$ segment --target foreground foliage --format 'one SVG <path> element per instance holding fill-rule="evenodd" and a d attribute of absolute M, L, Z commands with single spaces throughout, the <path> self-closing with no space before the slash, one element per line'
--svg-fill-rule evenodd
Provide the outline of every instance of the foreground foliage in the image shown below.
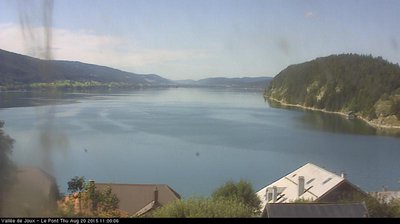
<path fill-rule="evenodd" d="M 261 201 L 260 200 L 256 194 L 250 182 L 244 180 L 240 180 L 240 181 L 236 183 L 232 181 L 229 181 L 214 191 L 212 195 L 212 198 L 216 199 L 235 200 L 240 202 L 251 208 L 255 211 L 259 211 L 260 209 L 260 205 Z"/>
<path fill-rule="evenodd" d="M 0 216 L 2 213 L 2 208 L 4 201 L 3 195 L 4 195 L 7 188 L 12 181 L 12 177 L 11 172 L 13 170 L 14 166 L 10 158 L 12 151 L 14 141 L 10 136 L 5 133 L 3 129 L 4 125 L 4 122 L 0 120 Z"/>
<path fill-rule="evenodd" d="M 184 200 L 176 201 L 158 209 L 153 213 L 153 217 L 162 217 L 185 218 L 208 217 L 206 218 L 225 217 L 257 217 L 260 213 L 260 201 L 254 191 L 251 183 L 243 180 L 238 182 L 228 181 L 213 192 L 212 197 L 206 198 L 198 198 L 194 197 Z"/>
<path fill-rule="evenodd" d="M 163 218 L 167 217 L 174 218 L 197 218 L 204 217 L 202 218 L 231 217 L 254 217 L 254 212 L 251 208 L 240 202 L 236 200 L 219 199 L 203 198 L 190 198 L 185 200 L 178 200 L 174 202 L 162 207 L 158 209 L 153 213 L 153 217 Z"/>

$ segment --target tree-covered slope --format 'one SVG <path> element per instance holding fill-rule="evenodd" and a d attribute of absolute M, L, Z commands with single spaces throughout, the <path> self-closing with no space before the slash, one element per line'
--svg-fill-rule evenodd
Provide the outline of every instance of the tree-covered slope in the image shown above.
<path fill-rule="evenodd" d="M 71 61 L 43 60 L 2 50 L 0 48 L 0 86 L 27 85 L 34 83 L 45 83 L 58 82 L 67 80 L 82 83 L 86 82 L 109 83 L 117 83 L 144 86 L 171 84 L 170 80 L 161 77 L 157 75 L 144 75 L 131 73 L 103 66 Z"/>
<path fill-rule="evenodd" d="M 358 55 L 354 54 L 342 54 L 320 58 L 300 64 L 290 66 L 283 70 L 274 78 L 266 89 L 265 96 L 268 98 L 294 105 L 298 104 L 307 107 L 347 113 L 351 111 L 355 112 L 357 115 L 374 122 L 375 124 L 392 125 L 399 125 L 400 115 L 400 68 L 398 64 L 393 64 L 379 57 L 375 58 L 371 56 Z"/>

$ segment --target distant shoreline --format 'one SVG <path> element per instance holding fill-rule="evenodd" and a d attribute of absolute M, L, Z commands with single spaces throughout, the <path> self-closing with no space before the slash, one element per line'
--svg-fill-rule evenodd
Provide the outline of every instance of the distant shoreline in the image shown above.
<path fill-rule="evenodd" d="M 324 109 L 320 109 L 311 107 L 307 107 L 303 105 L 297 104 L 292 104 L 284 102 L 280 100 L 278 100 L 269 96 L 268 99 L 276 102 L 284 106 L 286 106 L 300 108 L 307 110 L 324 112 L 325 113 L 336 114 L 347 117 L 346 116 L 348 115 L 346 113 L 335 111 L 329 111 Z M 370 121 L 363 117 L 357 115 L 356 119 L 359 119 L 363 121 L 369 125 L 375 128 L 380 129 L 389 129 L 400 130 L 400 126 L 392 125 L 390 125 L 378 124 L 372 121 Z"/>

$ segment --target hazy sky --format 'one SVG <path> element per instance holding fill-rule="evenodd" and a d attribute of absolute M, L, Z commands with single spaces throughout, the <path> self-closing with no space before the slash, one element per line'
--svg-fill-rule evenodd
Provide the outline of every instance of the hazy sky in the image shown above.
<path fill-rule="evenodd" d="M 400 1 L 396 0 L 275 0 L 136 0 L 92 0 L 55 0 L 53 9 L 52 42 L 52 54 L 55 59 L 72 60 L 104 65 L 136 73 L 155 73 L 170 79 L 196 79 L 218 76 L 236 77 L 249 76 L 273 76 L 289 65 L 332 54 L 352 52 L 380 56 L 394 63 L 400 62 Z M 43 29 L 41 1 L 23 1 L 0 0 L 0 48 L 11 51 L 40 57 L 40 48 L 44 46 L 42 37 Z M 31 33 L 25 31 L 25 40 L 21 28 L 21 18 L 30 18 Z"/>

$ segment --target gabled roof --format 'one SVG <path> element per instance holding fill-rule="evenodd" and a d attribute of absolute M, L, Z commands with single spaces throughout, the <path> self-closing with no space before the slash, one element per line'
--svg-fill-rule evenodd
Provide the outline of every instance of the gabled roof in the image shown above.
<path fill-rule="evenodd" d="M 118 197 L 119 201 L 119 209 L 126 212 L 131 215 L 134 215 L 138 213 L 143 214 L 152 209 L 156 206 L 161 206 L 178 199 L 180 199 L 180 195 L 177 193 L 167 185 L 163 184 L 126 184 L 104 183 L 95 183 L 96 189 L 100 190 L 104 190 L 108 187 L 111 187 L 112 192 Z M 158 193 L 157 201 L 155 201 L 155 193 L 157 189 Z"/>
<path fill-rule="evenodd" d="M 366 207 L 364 203 L 335 204 L 301 203 L 272 203 L 266 205 L 265 210 L 263 214 L 265 217 L 276 218 L 355 218 L 368 217 L 368 212 Z"/>
<path fill-rule="evenodd" d="M 262 203 L 262 208 L 264 208 L 267 202 L 267 197 L 266 193 L 267 189 L 271 188 L 275 186 L 277 190 L 277 195 L 275 203 L 288 203 L 293 202 L 298 199 L 304 199 L 313 201 L 317 199 L 326 193 L 345 180 L 344 178 L 315 165 L 311 163 L 308 163 L 303 166 L 280 179 L 265 187 L 258 191 L 257 194 L 260 199 Z M 304 177 L 304 193 L 299 196 L 298 182 L 300 176 Z M 273 201 L 269 199 L 268 203 L 272 203 Z"/>

